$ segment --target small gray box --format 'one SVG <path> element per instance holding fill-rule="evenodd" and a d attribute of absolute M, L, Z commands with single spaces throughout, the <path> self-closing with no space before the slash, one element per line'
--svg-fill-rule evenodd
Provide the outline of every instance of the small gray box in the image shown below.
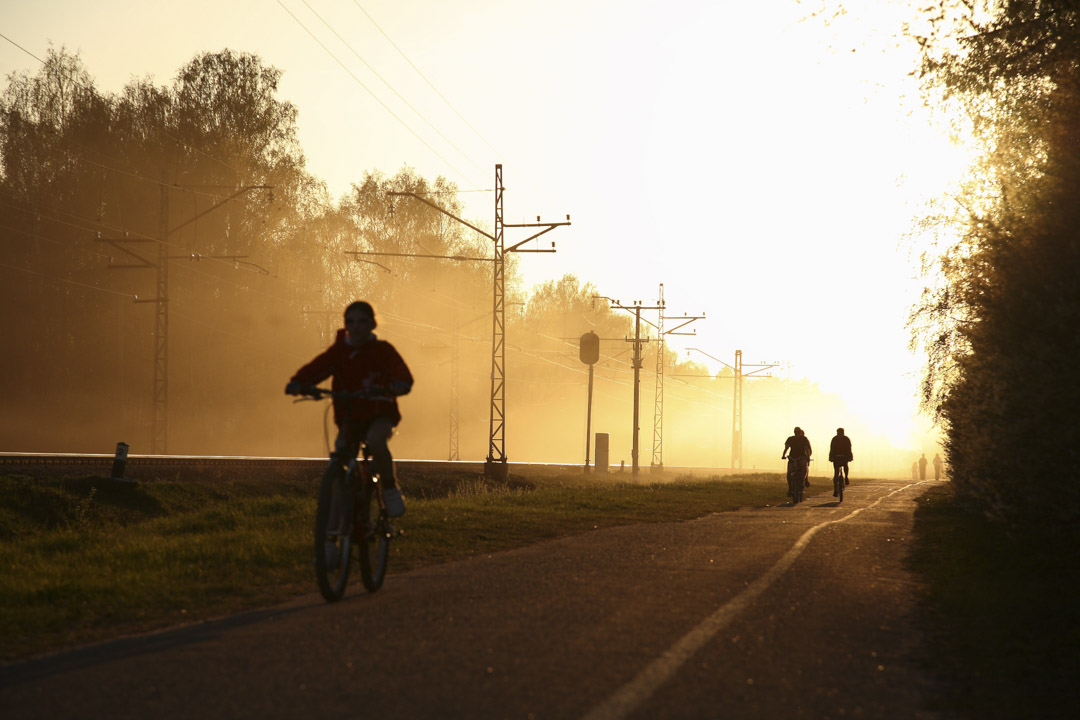
<path fill-rule="evenodd" d="M 595 433 L 594 472 L 608 472 L 609 460 L 609 437 L 608 433 Z"/>

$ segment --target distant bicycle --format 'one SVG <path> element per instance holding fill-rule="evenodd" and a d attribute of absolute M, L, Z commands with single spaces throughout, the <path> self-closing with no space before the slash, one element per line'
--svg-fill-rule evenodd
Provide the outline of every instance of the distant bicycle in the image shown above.
<path fill-rule="evenodd" d="M 789 495 L 791 496 L 793 505 L 800 503 L 804 498 L 804 493 L 805 487 L 808 483 L 809 465 L 809 459 L 804 456 L 793 456 L 788 458 L 787 473 L 787 478 L 789 489 Z"/>
<path fill-rule="evenodd" d="M 845 472 L 845 466 L 842 464 L 834 463 L 834 474 L 833 478 L 834 494 L 837 498 L 839 502 L 843 502 L 845 487 L 848 483 L 848 478 Z"/>
<path fill-rule="evenodd" d="M 371 593 L 381 588 L 385 577 L 391 540 L 402 533 L 394 528 L 387 513 L 378 477 L 373 474 L 367 448 L 362 445 L 359 456 L 346 461 L 332 454 L 321 483 L 317 507 L 314 540 L 316 579 L 321 594 L 329 603 L 343 598 L 349 575 L 351 558 L 355 550 L 359 560 L 362 584 Z M 313 400 L 331 397 L 341 400 L 381 396 L 380 392 L 342 392 L 313 387 L 303 393 Z"/>

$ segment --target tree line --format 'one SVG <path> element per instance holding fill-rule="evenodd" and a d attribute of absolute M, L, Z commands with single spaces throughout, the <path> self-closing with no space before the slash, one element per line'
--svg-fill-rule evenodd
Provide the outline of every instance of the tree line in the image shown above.
<path fill-rule="evenodd" d="M 0 435 L 6 450 L 107 452 L 118 439 L 130 442 L 133 452 L 149 452 L 160 293 L 167 292 L 168 451 L 195 454 L 321 455 L 323 439 L 312 427 L 323 410 L 290 407 L 280 392 L 289 374 L 333 340 L 343 306 L 360 297 L 376 306 L 380 333 L 398 345 L 416 373 L 418 393 L 403 399 L 406 418 L 395 446 L 402 457 L 442 459 L 448 456 L 455 394 L 461 458 L 480 458 L 487 447 L 490 377 L 492 279 L 490 262 L 407 258 L 407 254 L 491 257 L 490 241 L 430 207 L 390 193 L 414 192 L 460 217 L 464 209 L 455 184 L 440 176 L 430 181 L 406 166 L 392 176 L 368 170 L 337 199 L 308 171 L 297 137 L 297 109 L 276 95 L 281 73 L 252 54 L 228 50 L 197 55 L 167 85 L 136 78 L 116 94 L 100 92 L 77 53 L 51 49 L 39 71 L 12 74 L 0 98 L 0 329 L 7 350 L 0 354 Z M 576 461 L 584 454 L 585 367 L 577 358 L 579 335 L 591 329 L 603 338 L 592 429 L 612 432 L 612 460 L 629 459 L 633 375 L 626 337 L 633 337 L 632 317 L 597 299 L 598 288 L 571 275 L 525 293 L 513 254 L 507 265 L 508 454 L 511 460 Z M 666 349 L 667 373 L 702 377 L 668 381 L 667 464 L 723 464 L 729 456 L 731 380 L 709 376 L 703 366 Z M 655 332 L 646 327 L 640 462 L 650 461 Z M 747 406 L 766 417 L 771 406 L 790 406 L 790 393 L 776 381 L 747 388 Z M 818 400 L 811 384 L 795 394 Z M 754 464 L 753 439 L 748 439 L 747 461 Z M 762 428 L 780 438 L 788 427 Z"/>
<path fill-rule="evenodd" d="M 921 75 L 931 104 L 960 109 L 957 118 L 980 143 L 982 161 L 954 197 L 925 219 L 927 231 L 956 232 L 959 238 L 926 259 L 931 281 L 911 316 L 915 344 L 926 348 L 928 361 L 923 387 L 923 403 L 941 421 L 953 483 L 961 499 L 982 513 L 1016 527 L 1075 527 L 1080 517 L 1080 486 L 1076 481 L 1080 428 L 1075 419 L 1080 393 L 1076 364 L 1080 307 L 1080 109 L 1080 5 L 1064 0 L 1011 0 L 1007 2 L 933 2 L 918 37 L 922 47 Z"/>

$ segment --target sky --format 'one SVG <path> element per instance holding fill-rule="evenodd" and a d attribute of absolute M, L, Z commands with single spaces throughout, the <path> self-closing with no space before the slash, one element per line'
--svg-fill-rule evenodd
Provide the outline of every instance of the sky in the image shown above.
<path fill-rule="evenodd" d="M 932 452 L 932 427 L 916 406 L 920 360 L 909 352 L 906 316 L 920 289 L 917 242 L 905 237 L 926 201 L 946 191 L 965 169 L 968 156 L 934 125 L 918 94 L 913 44 L 902 36 L 916 4 L 907 0 L 824 2 L 716 0 L 455 0 L 243 0 L 166 3 L 149 0 L 38 0 L 0 8 L 0 75 L 37 70 L 49 46 L 78 51 L 100 90 L 115 92 L 138 76 L 166 85 L 197 52 L 249 51 L 283 71 L 279 97 L 297 105 L 299 137 L 311 171 L 339 198 L 370 169 L 391 175 L 407 165 L 429 179 L 441 174 L 460 185 L 468 218 L 494 222 L 494 164 L 503 164 L 505 221 L 562 220 L 569 213 L 572 224 L 544 236 L 556 241 L 557 253 L 522 255 L 524 279 L 529 286 L 571 273 L 624 304 L 655 305 L 662 282 L 669 316 L 704 313 L 692 337 L 669 337 L 671 344 L 716 371 L 742 349 L 744 364 L 782 362 L 792 378 L 807 378 L 843 398 L 848 408 L 899 446 Z"/>

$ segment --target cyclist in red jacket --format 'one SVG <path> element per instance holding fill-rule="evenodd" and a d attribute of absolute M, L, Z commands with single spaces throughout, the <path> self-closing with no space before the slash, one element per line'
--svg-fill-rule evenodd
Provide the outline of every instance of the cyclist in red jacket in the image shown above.
<path fill-rule="evenodd" d="M 287 394 L 296 395 L 332 376 L 331 390 L 350 392 L 367 391 L 380 397 L 334 400 L 334 419 L 339 428 L 333 454 L 346 462 L 357 456 L 362 441 L 372 456 L 373 471 L 381 478 L 388 515 L 396 517 L 405 513 L 405 505 L 393 473 L 393 461 L 387 442 L 401 419 L 396 397 L 411 392 L 413 378 L 405 362 L 390 343 L 377 338 L 373 331 L 377 324 L 372 306 L 368 302 L 358 301 L 350 304 L 345 311 L 345 328 L 338 331 L 334 344 L 296 372 L 284 389 Z"/>

